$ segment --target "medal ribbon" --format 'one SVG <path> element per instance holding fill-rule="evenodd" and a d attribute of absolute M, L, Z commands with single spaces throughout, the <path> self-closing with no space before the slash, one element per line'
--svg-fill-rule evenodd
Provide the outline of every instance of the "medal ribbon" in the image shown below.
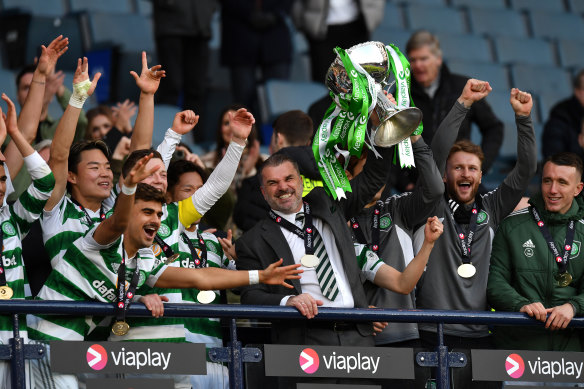
<path fill-rule="evenodd" d="M 174 252 L 170 246 L 157 234 L 156 234 L 154 239 L 156 243 L 160 246 L 166 258 L 171 258 L 174 254 Z"/>
<path fill-rule="evenodd" d="M 72 197 L 71 196 L 71 201 L 81 209 L 85 214 L 87 220 L 90 227 L 94 225 L 94 222 L 87 211 L 88 210 L 79 203 Z M 100 222 L 105 220 L 106 216 L 106 215 L 103 208 L 103 203 L 100 207 L 100 217 L 99 215 Z"/>
<path fill-rule="evenodd" d="M 202 268 L 207 266 L 207 251 L 205 243 L 198 230 L 197 231 L 197 236 L 199 244 L 201 251 L 201 256 L 199 256 L 194 246 L 188 236 L 182 231 L 181 236 L 185 242 L 188 246 L 191 252 L 191 256 L 194 262 L 196 268 Z"/>
<path fill-rule="evenodd" d="M 336 158 L 334 150 L 336 145 L 347 146 L 350 155 L 360 156 L 365 140 L 369 115 L 376 103 L 377 95 L 375 82 L 372 78 L 358 63 L 351 60 L 350 55 L 338 46 L 335 50 L 343 65 L 352 84 L 352 92 L 336 96 L 331 91 L 331 96 L 334 102 L 328 109 L 322 122 L 319 126 L 313 142 L 313 152 L 326 190 L 336 199 L 345 198 L 345 192 L 351 192 L 351 187 L 343 168 Z M 335 121 L 332 131 L 330 125 Z"/>
<path fill-rule="evenodd" d="M 532 215 L 538 226 L 543 236 L 547 243 L 548 247 L 554 256 L 560 274 L 566 273 L 573 242 L 575 231 L 575 222 L 571 219 L 567 226 L 566 237 L 564 241 L 564 251 L 562 255 L 558 249 L 549 230 L 541 218 L 535 207 L 531 206 L 530 208 Z"/>
<path fill-rule="evenodd" d="M 115 311 L 116 321 L 120 321 L 125 322 L 125 316 L 126 312 L 129 307 L 137 286 L 139 279 L 139 270 L 138 266 L 139 254 L 136 252 L 136 267 L 131 278 L 130 284 L 126 292 L 125 283 L 126 283 L 125 272 L 126 267 L 125 262 L 125 250 L 122 243 L 122 261 L 118 269 L 118 273 L 117 292 L 118 290 L 117 301 Z"/>
<path fill-rule="evenodd" d="M 7 284 L 6 276 L 5 272 L 4 263 L 4 257 L 3 253 L 4 249 L 3 241 L 4 235 L 3 231 L 0 227 L 0 246 L 2 250 L 0 257 L 0 287 L 2 286 L 6 286 Z"/>
<path fill-rule="evenodd" d="M 301 228 L 285 219 L 280 216 L 276 215 L 271 209 L 269 212 L 269 216 L 274 222 L 288 230 L 304 240 L 305 254 L 310 255 L 314 255 L 314 238 L 313 240 L 314 232 L 314 228 L 312 224 L 312 218 L 309 205 L 307 202 L 303 202 L 304 206 L 304 211 L 305 219 L 304 228 Z"/>
<path fill-rule="evenodd" d="M 415 106 L 412 101 L 410 89 L 411 82 L 410 65 L 408 61 L 396 45 L 391 44 L 386 47 L 391 66 L 390 68 L 396 81 L 396 90 L 395 97 L 398 107 L 402 108 Z M 394 163 L 396 162 L 395 158 L 399 154 L 400 167 L 410 167 L 415 166 L 412 146 L 409 137 L 400 142 L 394 156 Z M 423 124 L 422 121 L 412 135 L 421 135 L 423 131 Z"/>
<path fill-rule="evenodd" d="M 376 252 L 379 250 L 380 236 L 380 213 L 383 206 L 383 202 L 378 200 L 373 211 L 372 222 L 372 226 L 371 230 L 372 240 L 371 244 L 367 243 L 367 240 L 364 233 L 359 225 L 358 221 L 354 217 L 350 219 L 351 226 L 356 236 L 358 242 L 369 246 L 372 251 Z"/>
<path fill-rule="evenodd" d="M 469 229 L 468 236 L 465 236 L 464 231 L 461 226 L 460 227 L 454 218 L 454 214 L 452 212 L 450 213 L 453 221 L 453 223 L 457 232 L 460 244 L 462 256 L 462 260 L 463 264 L 471 264 L 471 245 L 476 231 L 478 214 L 479 210 L 475 201 L 472 206 L 470 219 L 469 224 Z"/>

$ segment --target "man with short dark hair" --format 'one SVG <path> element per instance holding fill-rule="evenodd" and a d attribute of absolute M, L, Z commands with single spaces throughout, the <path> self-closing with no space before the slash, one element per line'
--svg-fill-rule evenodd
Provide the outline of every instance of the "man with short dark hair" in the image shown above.
<path fill-rule="evenodd" d="M 519 210 L 512 214 L 501 223 L 493 241 L 487 292 L 489 304 L 497 310 L 523 312 L 545 323 L 545 327 L 496 327 L 495 340 L 498 347 L 508 349 L 524 349 L 558 351 L 583 351 L 579 330 L 567 327 L 573 317 L 584 313 L 584 291 L 582 287 L 584 268 L 581 251 L 584 240 L 584 200 L 579 195 L 584 185 L 582 181 L 583 163 L 577 155 L 567 152 L 561 152 L 548 158 L 543 166 L 541 193 L 529 200 L 530 207 Z"/>

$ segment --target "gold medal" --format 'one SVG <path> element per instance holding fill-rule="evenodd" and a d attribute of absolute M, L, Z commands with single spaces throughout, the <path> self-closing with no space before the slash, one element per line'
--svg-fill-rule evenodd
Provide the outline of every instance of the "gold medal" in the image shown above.
<path fill-rule="evenodd" d="M 4 300 L 11 299 L 13 295 L 13 291 L 12 288 L 6 285 L 2 286 L 0 286 L 0 299 Z"/>
<path fill-rule="evenodd" d="M 167 265 L 168 265 L 174 262 L 180 255 L 179 253 L 175 253 L 166 259 L 164 263 Z"/>
<path fill-rule="evenodd" d="M 566 272 L 562 273 L 559 273 L 554 276 L 557 285 L 561 287 L 567 287 L 571 282 L 573 278 L 572 277 L 570 273 Z"/>
<path fill-rule="evenodd" d="M 315 255 L 307 254 L 302 257 L 300 261 L 303 266 L 309 268 L 313 268 L 317 266 L 320 262 L 320 259 Z"/>
<path fill-rule="evenodd" d="M 127 334 L 129 330 L 130 326 L 124 321 L 118 321 L 113 324 L 112 329 L 112 333 L 118 336 L 122 336 Z"/>
<path fill-rule="evenodd" d="M 476 267 L 469 263 L 467 264 L 463 264 L 458 267 L 457 272 L 460 277 L 465 278 L 469 278 L 473 277 L 476 273 Z"/>
<path fill-rule="evenodd" d="M 214 291 L 208 290 L 204 290 L 206 291 L 199 291 L 197 295 L 197 300 L 202 304 L 208 304 L 214 301 L 216 297 L 216 295 Z"/>

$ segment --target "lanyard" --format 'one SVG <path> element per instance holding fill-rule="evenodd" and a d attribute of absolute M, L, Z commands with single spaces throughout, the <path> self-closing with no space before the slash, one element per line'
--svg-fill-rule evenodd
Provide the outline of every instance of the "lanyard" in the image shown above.
<path fill-rule="evenodd" d="M 314 228 L 312 224 L 312 218 L 309 205 L 307 202 L 303 202 L 304 206 L 305 222 L 304 226 L 304 230 L 296 225 L 277 215 L 271 210 L 269 211 L 269 215 L 272 220 L 289 231 L 304 239 L 305 254 L 310 255 L 314 255 L 314 247 L 313 242 Z"/>
<path fill-rule="evenodd" d="M 371 233 L 372 239 L 371 245 L 368 244 L 365 235 L 358 222 L 354 217 L 350 219 L 351 226 L 356 236 L 358 242 L 370 246 L 371 250 L 375 252 L 379 251 L 380 235 L 380 215 L 383 205 L 383 201 L 377 201 L 373 212 L 372 221 Z"/>
<path fill-rule="evenodd" d="M 575 231 L 575 224 L 573 220 L 570 220 L 567 226 L 566 237 L 564 242 L 565 243 L 563 256 L 556 246 L 552 236 L 547 227 L 541 218 L 535 207 L 530 207 L 532 215 L 538 226 L 550 250 L 554 256 L 556 262 L 560 273 L 566 273 L 570 254 L 573 242 Z"/>
<path fill-rule="evenodd" d="M 118 269 L 117 296 L 117 302 L 115 310 L 116 312 L 116 320 L 119 321 L 125 322 L 125 317 L 126 311 L 129 307 L 139 280 L 139 267 L 138 269 L 139 254 L 136 252 L 136 267 L 131 278 L 130 284 L 127 291 L 125 288 L 125 268 L 126 270 L 125 261 L 125 250 L 122 242 L 122 261 Z"/>
<path fill-rule="evenodd" d="M 172 257 L 172 262 L 177 258 L 175 257 L 173 258 L 175 255 L 172 249 L 159 235 L 155 235 L 155 239 L 154 237 L 155 242 L 159 245 L 164 253 L 165 257 L 171 259 Z M 168 261 L 167 264 L 169 263 Z"/>
<path fill-rule="evenodd" d="M 471 245 L 477 228 L 478 208 L 476 202 L 472 206 L 470 219 L 469 224 L 469 231 L 466 237 L 464 231 L 456 222 L 454 218 L 454 214 L 450 212 L 452 219 L 454 225 L 458 235 L 458 240 L 460 245 L 462 256 L 462 260 L 463 264 L 471 264 L 470 254 L 471 256 Z"/>
<path fill-rule="evenodd" d="M 1 228 L 0 229 L 0 246 L 2 250 L 1 254 L 0 255 L 0 286 L 4 286 L 8 284 L 7 283 L 4 265 L 4 255 L 3 257 L 4 246 L 3 242 L 4 234 Z"/>
<path fill-rule="evenodd" d="M 72 197 L 71 196 L 71 201 L 81 209 L 85 214 L 88 223 L 90 227 L 93 226 L 94 223 L 92 219 L 87 211 L 85 207 L 84 207 L 79 203 Z M 106 216 L 106 215 L 103 208 L 103 204 L 101 204 L 100 209 L 100 214 L 99 219 L 100 217 L 100 222 L 105 220 Z"/>
<path fill-rule="evenodd" d="M 206 247 L 205 242 L 197 229 L 197 236 L 201 252 L 201 256 L 199 256 L 194 246 L 188 236 L 184 232 L 180 233 L 183 240 L 188 246 L 191 252 L 191 255 L 195 265 L 195 268 L 202 268 L 207 266 L 207 251 Z"/>

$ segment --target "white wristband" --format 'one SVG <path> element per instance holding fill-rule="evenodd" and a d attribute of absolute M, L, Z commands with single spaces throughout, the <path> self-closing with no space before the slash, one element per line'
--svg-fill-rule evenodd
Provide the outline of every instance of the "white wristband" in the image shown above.
<path fill-rule="evenodd" d="M 79 83 L 73 84 L 73 92 L 71 96 L 68 104 L 76 108 L 82 108 L 85 101 L 89 96 L 87 91 L 90 89 L 92 82 L 88 79 Z"/>
<path fill-rule="evenodd" d="M 121 191 L 124 194 L 130 196 L 130 195 L 134 195 L 136 191 L 137 185 L 132 186 L 134 187 L 128 187 L 124 185 L 126 184 L 122 184 Z"/>
<path fill-rule="evenodd" d="M 252 271 L 248 271 L 249 277 L 249 283 L 250 285 L 259 284 L 259 271 L 257 270 L 250 270 Z"/>

